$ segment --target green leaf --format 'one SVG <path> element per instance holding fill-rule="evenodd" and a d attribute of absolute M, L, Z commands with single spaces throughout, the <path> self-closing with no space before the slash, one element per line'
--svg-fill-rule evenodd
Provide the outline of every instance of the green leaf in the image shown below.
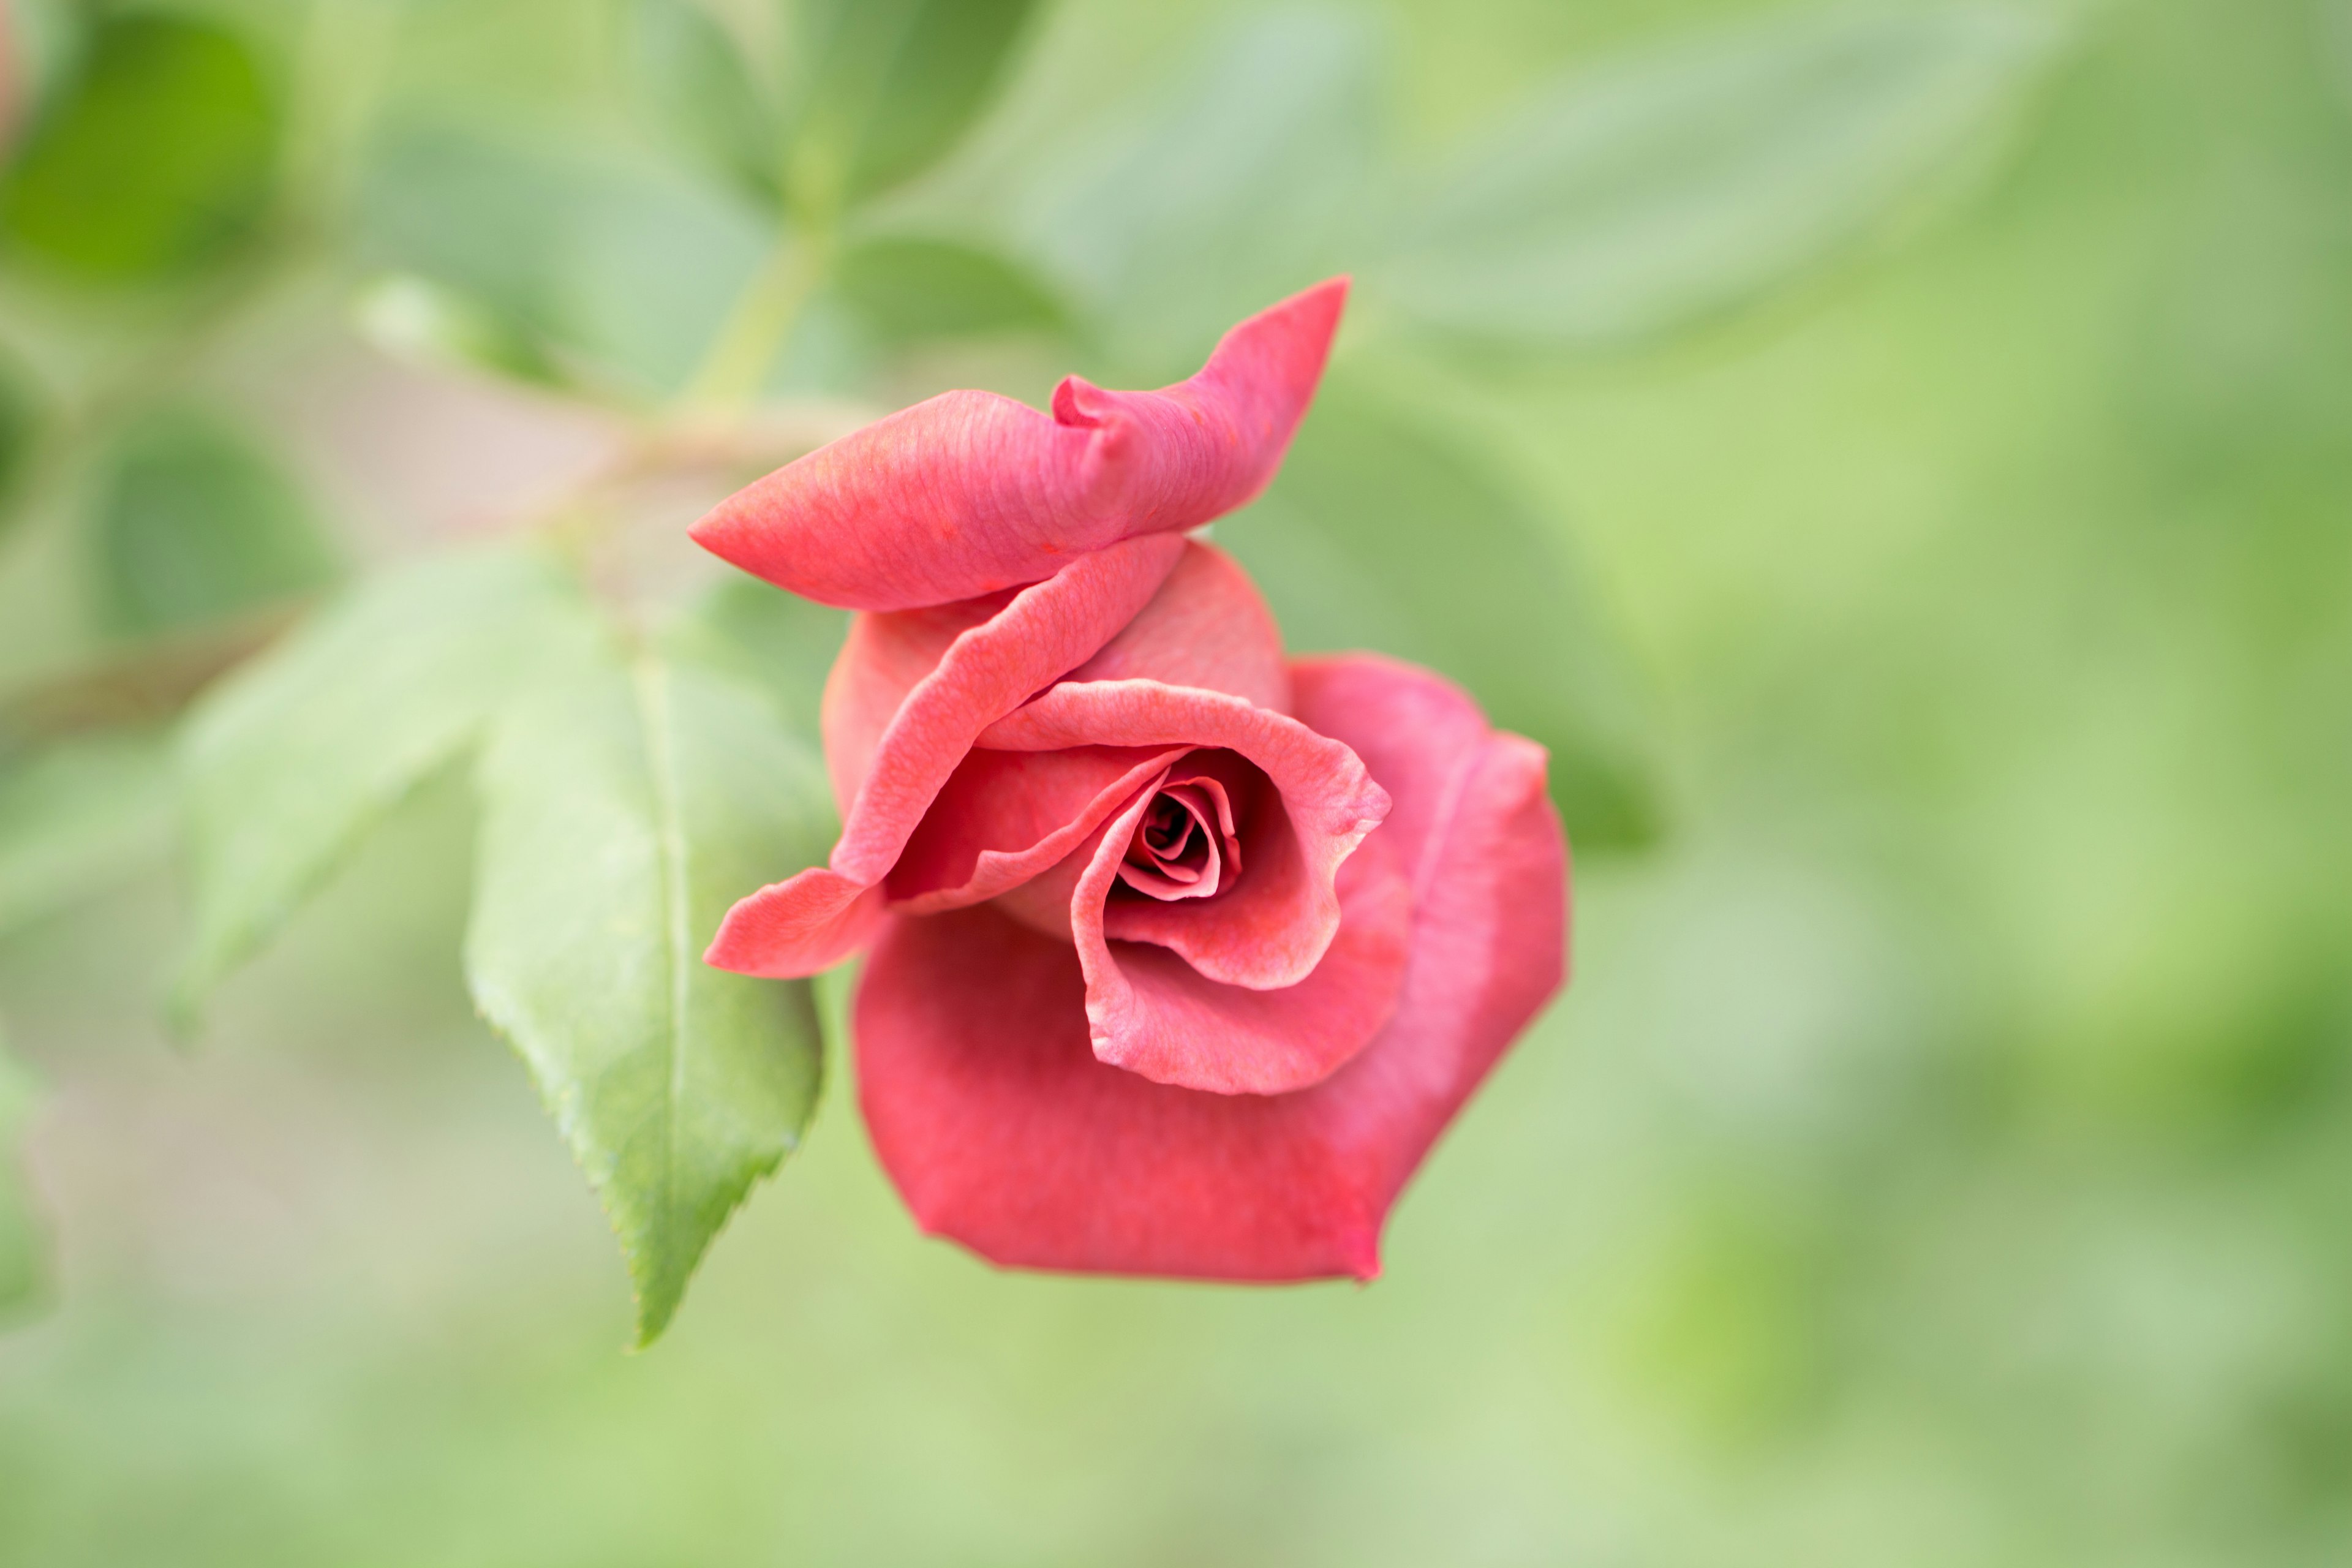
<path fill-rule="evenodd" d="M 837 292 L 877 335 L 885 342 L 898 342 L 1059 326 L 1063 319 L 1059 305 L 1042 283 L 1010 260 L 988 251 L 952 241 L 901 237 L 878 237 L 852 245 L 838 260 Z"/>
<path fill-rule="evenodd" d="M 1661 826 L 1646 721 L 1626 659 L 1573 568 L 1564 531 L 1466 431 L 1453 430 L 1341 367 L 1335 366 L 1267 497 L 1217 527 L 1217 538 L 1257 579 L 1293 647 L 1307 650 L 1375 649 L 1427 665 L 1464 684 L 1500 727 L 1522 732 L 1550 749 L 1553 795 L 1579 848 L 1629 847 L 1651 841 Z"/>
<path fill-rule="evenodd" d="M 1297 289 L 1349 268 L 1380 155 L 1379 39 L 1363 17 L 1313 9 L 1262 13 L 1220 37 L 1169 98 L 1138 124 L 1095 127 L 1072 136 L 1070 164 L 1047 170 L 1012 217 L 1013 243 L 1079 302 L 1124 384 L 1149 384 L 1194 370 L 1225 327 Z"/>
<path fill-rule="evenodd" d="M 397 273 L 379 277 L 362 287 L 353 300 L 353 318 L 362 334 L 390 356 L 422 366 L 472 368 L 540 386 L 562 386 L 566 379 L 543 344 L 520 324 L 458 289 L 414 274 Z"/>
<path fill-rule="evenodd" d="M 163 864 L 173 835 L 177 795 L 167 748 L 152 737 L 116 734 L 62 743 L 0 773 L 0 934 Z"/>
<path fill-rule="evenodd" d="M 747 574 L 730 572 L 664 629 L 661 647 L 666 655 L 710 666 L 763 691 L 793 732 L 814 739 L 819 735 L 823 689 L 847 631 L 848 613 L 806 600 Z"/>
<path fill-rule="evenodd" d="M 824 783 L 807 750 L 793 742 L 759 693 L 692 664 L 605 658 L 536 688 L 507 714 L 478 773 L 484 814 L 465 967 L 478 1008 L 520 1053 L 614 1227 L 634 1287 L 640 1346 L 662 1332 L 708 1245 L 751 1187 L 795 1147 L 815 1101 L 823 1063 L 820 1029 L 808 984 L 761 981 L 709 968 L 700 956 L 733 900 L 814 862 L 824 847 Z"/>
<path fill-rule="evenodd" d="M 47 1241 L 22 1159 L 22 1139 L 32 1112 L 36 1087 L 31 1077 L 8 1053 L 5 1035 L 0 1035 L 0 1318 L 14 1317 L 38 1303 L 47 1286 Z"/>
<path fill-rule="evenodd" d="M 777 200 L 782 142 L 733 37 L 709 13 L 692 0 L 635 0 L 631 7 L 626 64 L 644 113 L 654 128 L 684 153 L 768 203 Z"/>
<path fill-rule="evenodd" d="M 219 260 L 254 236 L 267 211 L 279 128 L 279 108 L 250 51 L 232 32 L 194 17 L 143 10 L 109 13 L 94 28 L 75 72 L 48 101 L 0 187 L 0 238 L 73 278 L 105 283 L 142 282 L 183 273 Z"/>
<path fill-rule="evenodd" d="M 1033 0 L 806 0 L 798 9 L 799 92 L 788 132 L 787 187 L 794 207 L 820 222 L 925 170 L 949 151 L 983 108 L 1033 8 Z"/>
<path fill-rule="evenodd" d="M 90 539 L 95 591 L 102 621 L 117 632 L 137 636 L 203 624 L 319 589 L 337 575 L 337 562 L 289 481 L 235 427 L 192 409 L 151 415 L 122 433 L 107 458 L 93 500 Z"/>
<path fill-rule="evenodd" d="M 1971 5 L 1892 12 L 1777 13 L 1767 20 L 1625 58 L 1564 80 L 1431 180 L 1408 207 L 1389 255 L 1366 269 L 1366 289 L 1421 322 L 1469 337 L 1526 346 L 1578 347 L 1659 331 L 1738 302 L 1850 245 L 1924 188 L 1979 153 L 2057 36 L 2048 19 L 2005 7 Z"/>
<path fill-rule="evenodd" d="M 392 804 L 478 741 L 492 713 L 543 659 L 562 659 L 593 634 L 593 622 L 573 582 L 552 560 L 526 547 L 499 546 L 433 558 L 369 582 L 211 691 L 191 715 L 179 743 L 190 841 L 193 935 L 175 980 L 174 1014 L 190 1025 L 209 991 L 231 970 L 257 952 Z"/>

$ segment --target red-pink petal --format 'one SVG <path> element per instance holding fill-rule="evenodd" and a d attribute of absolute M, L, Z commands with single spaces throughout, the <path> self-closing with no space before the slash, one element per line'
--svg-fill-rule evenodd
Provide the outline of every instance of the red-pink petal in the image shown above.
<path fill-rule="evenodd" d="M 1129 541 L 1074 562 L 1057 576 L 1021 591 L 992 617 L 954 634 L 936 666 L 909 688 L 862 767 L 835 767 L 856 781 L 842 834 L 824 868 L 814 868 L 742 899 L 730 910 L 705 956 L 717 967 L 774 977 L 799 977 L 830 967 L 863 943 L 875 911 L 875 886 L 887 874 L 930 805 L 982 731 L 1099 648 L 1147 603 L 1183 550 L 1178 538 L 1155 536 Z"/>
<path fill-rule="evenodd" d="M 1017 595 L 1010 593 L 905 612 L 854 615 L 825 683 L 820 721 L 824 748 L 839 812 L 847 817 L 883 736 L 913 689 L 938 667 L 957 637 L 1003 614 Z"/>
<path fill-rule="evenodd" d="M 1176 808 L 1190 826 L 1171 854 L 1150 844 L 1141 827 L 1126 851 L 1118 873 L 1121 884 L 1159 900 L 1178 900 L 1213 897 L 1242 867 L 1237 821 L 1226 786 L 1212 773 L 1197 770 L 1181 778 L 1171 773 L 1155 791 L 1146 817 L 1164 801 Z M 1027 753 L 975 753 L 988 755 L 1023 755 Z"/>
<path fill-rule="evenodd" d="M 1222 983 L 1203 973 L 1201 952 L 1146 942 L 1107 940 L 1104 904 L 1122 858 L 1122 847 L 1147 803 L 1140 799 L 1114 820 L 1072 895 L 1070 921 L 1086 987 L 1085 1004 L 1092 1050 L 1098 1059 L 1159 1083 L 1222 1094 L 1283 1094 L 1318 1083 L 1367 1046 L 1391 1016 L 1402 984 L 1409 952 L 1410 886 L 1376 833 L 1336 869 L 1339 915 L 1328 944 L 1305 976 L 1275 989 Z M 1200 905 L 1129 904 L 1127 910 L 1163 911 L 1177 935 L 1233 931 L 1238 922 L 1220 922 L 1252 884 L 1247 881 L 1218 901 Z"/>
<path fill-rule="evenodd" d="M 892 415 L 779 469 L 718 506 L 691 531 L 698 542 L 732 563 L 810 599 L 856 609 L 897 610 L 974 597 L 1048 577 L 1075 557 L 1139 535 L 1184 531 L 1252 500 L 1271 479 L 1317 387 L 1347 293 L 1347 279 L 1338 278 L 1286 300 L 1233 328 L 1194 377 L 1155 392 L 1106 392 L 1072 376 L 1056 390 L 1051 416 L 992 393 L 952 391 Z"/>
<path fill-rule="evenodd" d="M 884 883 L 893 909 L 927 913 L 986 900 L 1028 880 L 1067 857 L 1106 820 L 1184 754 L 1181 749 L 1087 747 L 1049 752 L 971 752 L 950 776 Z"/>
<path fill-rule="evenodd" d="M 1189 906 L 1182 915 L 1202 929 L 1187 956 L 1213 980 L 1264 990 L 1297 984 L 1319 963 L 1339 923 L 1340 908 L 1334 884 L 1339 867 L 1388 813 L 1389 798 L 1351 750 L 1296 721 L 1227 695 L 1142 680 L 1057 684 L 984 731 L 978 744 L 993 749 L 1045 751 L 1077 745 L 1192 746 L 1232 751 L 1263 772 L 1276 792 L 1283 821 L 1269 820 L 1263 834 L 1247 831 L 1253 862 L 1238 884 L 1217 899 Z"/>
<path fill-rule="evenodd" d="M 879 1156 L 921 1225 L 1004 1265 L 1102 1272 L 1263 1280 L 1377 1274 L 1380 1228 L 1394 1198 L 1445 1124 L 1563 978 L 1567 924 L 1564 846 L 1545 793 L 1541 750 L 1517 737 L 1489 733 L 1465 699 L 1433 676 L 1378 660 L 1334 658 L 1298 668 L 1300 715 L 1374 759 L 1398 805 L 1377 837 L 1416 866 L 1411 959 L 1398 1010 L 1371 1045 L 1314 1089 L 1273 1097 L 1216 1095 L 1157 1084 L 1095 1060 L 1084 1023 L 1085 980 L 1072 948 L 984 909 L 888 922 L 866 967 L 856 1006 L 860 1100 Z"/>
<path fill-rule="evenodd" d="M 1291 711 L 1290 677 L 1276 620 L 1246 573 L 1223 552 L 1192 541 L 1150 603 L 1118 636 L 1066 679 L 1073 682 L 1145 679 L 1171 685 L 1226 692 L 1282 714 Z"/>

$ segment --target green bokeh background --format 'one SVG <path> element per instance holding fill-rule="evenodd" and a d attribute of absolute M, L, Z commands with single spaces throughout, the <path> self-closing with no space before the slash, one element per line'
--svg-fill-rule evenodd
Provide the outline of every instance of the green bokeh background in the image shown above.
<path fill-rule="evenodd" d="M 839 1069 L 806 1148 L 721 1237 L 666 1341 L 625 1356 L 626 1293 L 609 1236 L 513 1059 L 472 1021 L 456 967 L 471 815 L 454 777 L 410 802 L 277 951 L 229 987 L 201 1051 L 173 1055 L 151 1020 L 175 918 L 163 878 L 24 930 L 0 948 L 11 1038 L 53 1088 L 33 1148 L 63 1258 L 54 1309 L 0 1338 L 0 1560 L 12 1563 L 866 1563 L 2326 1564 L 2352 1553 L 2352 60 L 2339 8 L 2294 0 L 2121 0 L 2087 9 L 2026 124 L 1964 205 L 1732 318 L 1655 346 L 1435 384 L 1546 488 L 1655 696 L 1671 829 L 1655 848 L 1579 865 L 1574 985 L 1496 1074 L 1403 1200 L 1375 1285 L 1248 1290 L 1003 1275 L 913 1230 L 872 1161 Z M 1411 145 L 1435 148 L 1518 89 L 1589 54 L 1769 5 L 1451 0 L 1397 7 L 1396 102 Z M 1098 54 L 1090 91 L 1128 91 L 1207 16 L 1090 4 L 1055 20 Z M 528 74 L 529 37 L 469 70 Z"/>

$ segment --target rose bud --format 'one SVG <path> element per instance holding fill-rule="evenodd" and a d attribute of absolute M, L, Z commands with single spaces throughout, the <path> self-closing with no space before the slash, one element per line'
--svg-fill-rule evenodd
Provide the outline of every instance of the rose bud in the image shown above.
<path fill-rule="evenodd" d="M 881 1161 L 921 1225 L 1003 1265 L 1243 1280 L 1375 1275 L 1384 1215 L 1439 1132 L 1565 977 L 1567 858 L 1538 745 L 1491 728 L 1469 697 L 1433 673 L 1370 654 L 1286 660 L 1274 617 L 1240 566 L 1187 532 L 1254 499 L 1271 479 L 1318 383 L 1348 286 L 1333 279 L 1240 323 L 1191 380 L 1154 392 L 1111 392 L 1066 379 L 1047 414 L 984 392 L 949 392 L 791 463 L 720 505 L 693 531 L 707 549 L 789 591 L 858 611 L 825 689 L 824 743 L 845 826 L 828 863 L 751 894 L 733 908 L 706 956 L 713 965 L 763 976 L 805 976 L 867 949 L 854 1012 L 859 1099 Z"/>

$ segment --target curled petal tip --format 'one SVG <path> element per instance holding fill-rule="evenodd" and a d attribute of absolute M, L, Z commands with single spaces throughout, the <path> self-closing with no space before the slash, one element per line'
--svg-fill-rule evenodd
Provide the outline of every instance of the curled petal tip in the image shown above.
<path fill-rule="evenodd" d="M 1229 331 L 1197 375 L 1159 391 L 1109 391 L 1073 375 L 1056 388 L 1050 415 L 992 393 L 951 391 L 899 412 L 801 458 L 722 502 L 689 531 L 696 542 L 733 564 L 804 596 L 845 608 L 884 611 L 939 605 L 1048 577 L 1073 558 L 1143 534 L 1182 533 L 1254 500 L 1272 479 L 1317 389 L 1348 293 L 1347 279 L 1330 279 L 1255 314 Z"/>

